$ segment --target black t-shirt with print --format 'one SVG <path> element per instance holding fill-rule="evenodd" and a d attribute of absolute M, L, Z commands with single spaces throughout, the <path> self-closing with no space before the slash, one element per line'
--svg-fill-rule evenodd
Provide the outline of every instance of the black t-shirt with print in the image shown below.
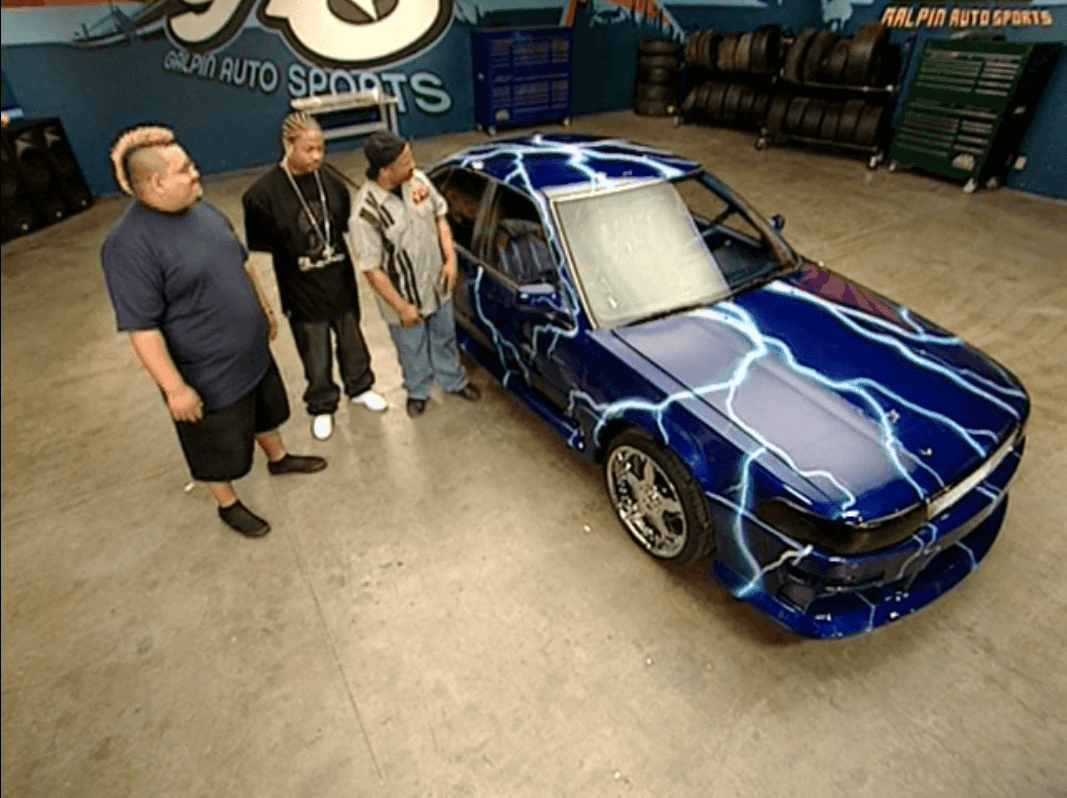
<path fill-rule="evenodd" d="M 318 184 L 315 173 L 292 176 L 306 203 L 300 201 L 289 178 L 278 164 L 253 184 L 243 195 L 246 240 L 249 250 L 271 253 L 284 312 L 296 321 L 324 321 L 353 310 L 359 316 L 358 296 L 353 268 L 343 235 L 348 228 L 351 202 L 347 187 L 324 167 L 319 170 L 330 222 L 330 245 L 338 258 L 330 262 L 325 251 L 321 233 L 325 228 Z M 309 218 L 308 209 L 316 216 L 314 224 Z"/>

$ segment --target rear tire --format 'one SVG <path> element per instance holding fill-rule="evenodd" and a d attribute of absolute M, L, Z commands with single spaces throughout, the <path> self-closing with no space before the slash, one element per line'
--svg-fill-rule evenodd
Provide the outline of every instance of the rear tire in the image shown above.
<path fill-rule="evenodd" d="M 689 471 L 675 454 L 654 440 L 641 429 L 631 428 L 620 433 L 610 444 L 604 462 L 604 478 L 609 499 L 623 527 L 638 546 L 655 559 L 673 567 L 689 565 L 710 553 L 714 547 L 714 528 L 704 495 Z"/>

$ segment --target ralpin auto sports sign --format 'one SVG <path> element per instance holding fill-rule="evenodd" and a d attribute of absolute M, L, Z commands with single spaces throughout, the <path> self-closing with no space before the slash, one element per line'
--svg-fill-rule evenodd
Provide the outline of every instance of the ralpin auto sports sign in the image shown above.
<path fill-rule="evenodd" d="M 169 37 L 177 44 L 194 53 L 213 51 L 223 46 L 241 31 L 250 13 L 255 9 L 258 21 L 265 27 L 280 32 L 289 46 L 310 62 L 329 67 L 369 68 L 394 63 L 432 46 L 447 30 L 452 19 L 453 0 L 208 0 L 200 3 L 183 2 L 184 9 L 168 16 L 166 27 Z"/>

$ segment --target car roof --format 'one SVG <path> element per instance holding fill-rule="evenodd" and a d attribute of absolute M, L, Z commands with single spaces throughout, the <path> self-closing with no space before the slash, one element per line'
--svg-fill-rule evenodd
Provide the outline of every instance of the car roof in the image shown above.
<path fill-rule="evenodd" d="M 467 148 L 439 163 L 439 167 L 449 166 L 471 168 L 529 193 L 545 193 L 559 187 L 599 186 L 640 179 L 662 179 L 671 180 L 702 171 L 699 163 L 662 149 L 618 139 L 581 134 L 535 134 L 530 136 L 493 141 Z"/>

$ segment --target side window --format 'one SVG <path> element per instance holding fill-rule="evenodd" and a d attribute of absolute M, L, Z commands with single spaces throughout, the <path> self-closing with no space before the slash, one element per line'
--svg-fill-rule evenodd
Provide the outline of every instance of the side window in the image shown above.
<path fill-rule="evenodd" d="M 762 237 L 756 228 L 747 221 L 742 214 L 736 212 L 732 206 L 697 180 L 689 179 L 674 184 L 679 193 L 700 227 L 708 223 L 718 225 L 742 236 L 754 245 L 762 243 Z"/>
<path fill-rule="evenodd" d="M 484 257 L 487 263 L 521 285 L 550 282 L 554 279 L 555 266 L 545 231 L 534 203 L 519 192 L 500 184 L 490 212 Z"/>
<path fill-rule="evenodd" d="M 448 169 L 433 175 L 432 180 L 447 202 L 449 207 L 448 217 L 455 243 L 470 252 L 475 225 L 482 198 L 488 182 L 483 175 L 461 169 Z"/>
<path fill-rule="evenodd" d="M 758 229 L 750 222 L 738 206 L 726 200 L 699 179 L 689 178 L 674 184 L 690 212 L 705 244 L 729 285 L 739 285 L 775 265 L 774 256 Z"/>

